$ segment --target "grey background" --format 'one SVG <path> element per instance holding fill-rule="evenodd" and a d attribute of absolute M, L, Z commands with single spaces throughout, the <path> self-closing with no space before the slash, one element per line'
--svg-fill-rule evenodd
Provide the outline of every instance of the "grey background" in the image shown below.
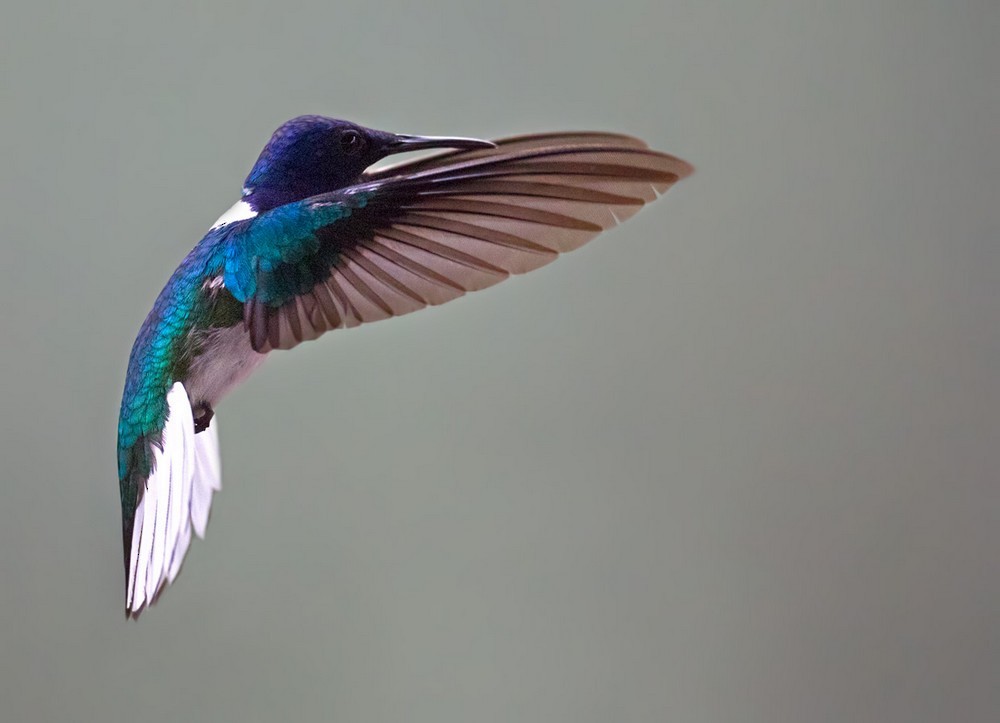
<path fill-rule="evenodd" d="M 994 2 L 654 2 L 642 3 L 199 3 L 187 8 L 135 3 L 23 3 L 5 8 L 0 30 L 0 216 L 3 398 L 0 443 L 0 719 L 14 721 L 741 721 L 997 721 L 1000 712 L 1000 383 L 1000 191 L 1000 6 Z M 259 148 L 280 121 L 309 111 L 403 132 L 494 136 L 553 128 L 625 130 L 695 163 L 698 173 L 632 221 L 550 267 L 440 308 L 341 334 L 274 358 L 220 409 L 225 478 L 206 541 L 195 543 L 179 581 L 137 625 L 124 621 L 114 431 L 126 359 L 134 333 L 167 275 L 213 220 L 232 203 Z"/>

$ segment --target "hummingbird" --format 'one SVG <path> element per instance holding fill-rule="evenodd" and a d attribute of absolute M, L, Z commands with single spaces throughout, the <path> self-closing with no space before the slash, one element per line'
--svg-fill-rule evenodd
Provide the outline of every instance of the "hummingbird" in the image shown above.
<path fill-rule="evenodd" d="M 546 264 L 628 218 L 694 170 L 687 162 L 651 149 L 636 137 L 604 132 L 553 132 L 496 140 L 395 134 L 324 116 L 306 115 L 287 120 L 270 137 L 243 184 L 241 199 L 214 223 L 172 274 L 140 328 L 130 354 L 119 417 L 117 454 L 126 580 L 126 617 L 137 618 L 178 576 L 193 535 L 204 538 L 214 492 L 222 489 L 216 406 L 228 392 L 248 378 L 272 351 L 289 349 L 332 330 L 353 327 L 443 303 Z M 439 152 L 386 167 L 371 168 L 388 155 L 431 149 Z"/>

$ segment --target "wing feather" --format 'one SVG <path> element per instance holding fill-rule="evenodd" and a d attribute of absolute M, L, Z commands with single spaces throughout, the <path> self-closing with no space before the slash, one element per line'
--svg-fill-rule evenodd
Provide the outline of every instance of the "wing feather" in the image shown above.
<path fill-rule="evenodd" d="M 287 270 L 274 269 L 275 283 L 290 288 L 313 276 L 315 283 L 292 298 L 270 303 L 248 300 L 244 317 L 255 350 L 287 349 L 329 331 L 409 313 L 492 285 L 510 276 L 538 268 L 630 217 L 694 169 L 683 160 L 651 150 L 639 139 L 609 133 L 559 133 L 516 137 L 500 141 L 497 148 L 447 152 L 367 173 L 360 185 L 314 199 L 317 207 L 328 208 L 341 195 L 351 214 L 316 232 L 319 243 L 302 244 L 308 259 L 289 258 Z"/>

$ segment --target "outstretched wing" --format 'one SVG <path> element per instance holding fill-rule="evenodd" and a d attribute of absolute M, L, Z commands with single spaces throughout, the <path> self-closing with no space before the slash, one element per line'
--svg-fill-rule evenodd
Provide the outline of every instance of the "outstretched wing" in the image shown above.
<path fill-rule="evenodd" d="M 225 280 L 227 288 L 244 304 L 244 319 L 255 351 L 287 349 L 332 329 L 355 326 L 438 304 L 541 266 L 626 219 L 694 170 L 685 161 L 648 149 L 644 143 L 631 137 L 601 133 L 562 133 L 518 137 L 499 142 L 496 149 L 448 152 L 370 173 L 356 186 L 265 212 L 252 223 L 252 231 L 230 241 Z"/>
<path fill-rule="evenodd" d="M 176 381 L 166 396 L 167 416 L 160 442 L 141 440 L 135 443 L 151 456 L 150 470 L 136 501 L 127 546 L 126 615 L 136 617 L 161 594 L 163 590 L 179 573 L 193 534 L 204 537 L 213 493 L 221 488 L 217 426 L 214 418 L 206 430 L 196 436 L 191 406 L 184 385 Z"/>

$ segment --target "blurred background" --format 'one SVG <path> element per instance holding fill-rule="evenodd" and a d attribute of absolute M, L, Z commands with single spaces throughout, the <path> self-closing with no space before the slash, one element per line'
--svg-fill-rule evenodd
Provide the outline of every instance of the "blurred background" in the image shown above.
<path fill-rule="evenodd" d="M 993 1 L 535 3 L 246 3 L 22 3 L 6 8 L 0 30 L 0 289 L 4 401 L 0 413 L 0 709 L 5 720 L 546 722 L 669 721 L 997 721 L 1000 714 L 1000 296 L 1000 5 Z M 194 543 L 181 578 L 137 624 L 125 622 L 114 430 L 127 357 L 135 332 L 169 273 L 218 215 L 232 204 L 260 148 L 281 121 L 301 113 L 323 113 L 398 132 L 487 136 L 572 128 L 626 131 L 695 164 L 698 173 L 630 222 L 548 267 L 439 308 L 342 333 L 273 358 L 219 409 L 224 473 L 207 540 Z"/>

